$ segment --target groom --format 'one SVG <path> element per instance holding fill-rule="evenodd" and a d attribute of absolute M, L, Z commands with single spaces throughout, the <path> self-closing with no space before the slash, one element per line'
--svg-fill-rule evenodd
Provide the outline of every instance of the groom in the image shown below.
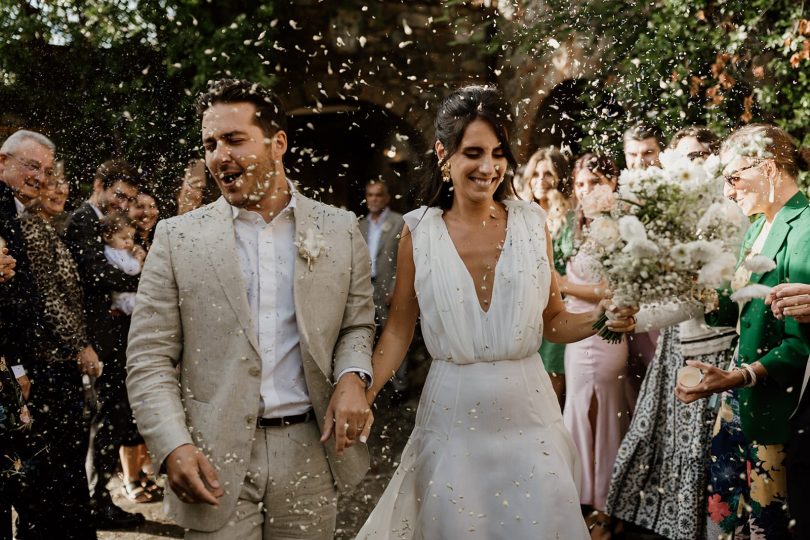
<path fill-rule="evenodd" d="M 368 452 L 362 444 L 367 436 L 365 391 L 370 383 L 374 312 L 368 250 L 352 214 L 303 197 L 286 178 L 282 159 L 287 147 L 285 114 L 276 95 L 256 83 L 227 79 L 213 82 L 197 100 L 206 164 L 224 196 L 208 206 L 159 223 L 141 278 L 129 336 L 127 388 L 138 425 L 156 462 L 165 466 L 171 491 L 168 495 L 168 515 L 187 530 L 186 539 L 334 538 L 337 491 L 357 484 L 368 469 Z M 333 433 L 336 445 L 323 445 Z"/>

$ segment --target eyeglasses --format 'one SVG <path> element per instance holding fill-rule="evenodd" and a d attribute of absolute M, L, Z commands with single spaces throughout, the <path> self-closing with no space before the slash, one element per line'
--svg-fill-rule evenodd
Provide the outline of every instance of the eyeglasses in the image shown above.
<path fill-rule="evenodd" d="M 53 167 L 44 168 L 38 161 L 20 158 L 12 154 L 5 154 L 9 157 L 12 158 L 30 172 L 35 174 L 41 171 L 47 179 L 54 178 L 54 171 Z"/>
<path fill-rule="evenodd" d="M 54 175 L 49 177 L 43 185 L 45 187 L 49 189 L 57 189 L 69 187 L 68 182 L 62 178 L 57 177 L 54 173 Z"/>
<path fill-rule="evenodd" d="M 112 197 L 121 202 L 126 202 L 130 204 L 134 204 L 137 199 L 137 195 L 131 196 L 121 191 L 117 190 L 113 193 Z"/>
<path fill-rule="evenodd" d="M 741 180 L 738 175 L 743 172 L 750 169 L 754 168 L 760 165 L 762 161 L 758 161 L 750 165 L 739 169 L 738 169 L 731 174 L 724 176 L 725 183 L 731 187 L 735 187 L 737 182 Z"/>

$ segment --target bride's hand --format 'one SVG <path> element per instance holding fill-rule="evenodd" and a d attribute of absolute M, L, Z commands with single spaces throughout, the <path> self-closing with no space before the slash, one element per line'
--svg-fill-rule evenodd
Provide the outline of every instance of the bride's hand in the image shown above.
<path fill-rule="evenodd" d="M 608 298 L 601 301 L 599 305 L 600 309 L 604 310 L 608 318 L 606 325 L 608 329 L 614 332 L 629 333 L 634 331 L 636 324 L 635 314 L 639 311 L 639 307 L 620 307 L 613 304 L 611 299 Z"/>
<path fill-rule="evenodd" d="M 365 444 L 367 443 L 374 420 L 374 417 L 371 406 L 370 404 L 367 411 L 365 423 L 363 429 L 359 438 L 360 443 Z"/>

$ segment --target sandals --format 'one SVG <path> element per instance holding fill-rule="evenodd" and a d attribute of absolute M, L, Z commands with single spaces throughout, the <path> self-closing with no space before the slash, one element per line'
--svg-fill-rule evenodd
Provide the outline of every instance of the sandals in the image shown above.
<path fill-rule="evenodd" d="M 161 500 L 164 495 L 164 489 L 154 481 L 156 480 L 143 471 L 140 471 L 139 476 L 142 488 L 150 497 L 154 501 Z"/>
<path fill-rule="evenodd" d="M 613 538 L 615 532 L 614 528 L 615 524 L 610 517 L 594 511 L 593 513 L 586 517 L 586 525 L 591 536 L 593 539 L 594 529 L 602 529 L 602 536 L 607 535 L 607 538 Z"/>
<path fill-rule="evenodd" d="M 127 499 L 136 503 L 145 503 L 152 502 L 152 495 L 148 493 L 144 487 L 140 482 L 136 481 L 137 482 L 125 482 L 122 486 L 122 493 Z"/>

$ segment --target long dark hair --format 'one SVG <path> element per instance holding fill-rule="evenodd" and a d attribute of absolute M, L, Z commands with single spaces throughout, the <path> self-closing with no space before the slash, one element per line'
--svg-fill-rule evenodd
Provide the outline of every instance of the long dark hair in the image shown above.
<path fill-rule="evenodd" d="M 425 174 L 418 199 L 422 204 L 439 207 L 446 211 L 452 206 L 453 198 L 452 183 L 442 181 L 441 166 L 456 152 L 468 125 L 476 119 L 486 120 L 491 126 L 502 148 L 510 168 L 493 195 L 494 200 L 499 201 L 514 197 L 514 189 L 512 183 L 513 172 L 517 167 L 517 162 L 509 144 L 509 133 L 512 123 L 512 118 L 507 104 L 498 90 L 491 86 L 472 85 L 458 89 L 446 97 L 440 105 L 434 122 L 435 139 L 441 142 L 446 151 L 445 159 L 440 163 L 433 147 L 426 153 Z"/>

